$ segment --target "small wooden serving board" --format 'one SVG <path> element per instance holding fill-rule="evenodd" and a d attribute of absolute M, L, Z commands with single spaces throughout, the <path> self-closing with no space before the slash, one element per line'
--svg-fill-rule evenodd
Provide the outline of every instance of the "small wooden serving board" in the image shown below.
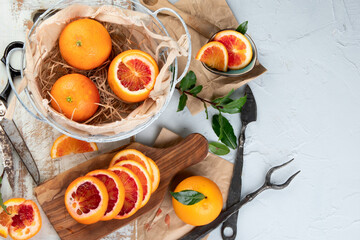
<path fill-rule="evenodd" d="M 58 175 L 52 179 L 35 188 L 35 194 L 42 208 L 61 239 L 72 240 L 84 239 L 88 240 L 99 239 L 128 224 L 141 215 L 153 209 L 161 203 L 173 177 L 180 171 L 203 160 L 208 155 L 208 142 L 201 134 L 191 134 L 175 146 L 167 148 L 153 148 L 135 142 L 123 147 L 128 148 L 137 149 L 155 161 L 160 170 L 160 183 L 158 188 L 152 195 L 148 203 L 135 214 L 128 219 L 120 220 L 101 221 L 94 224 L 88 225 L 81 224 L 77 222 L 70 216 L 65 207 L 64 202 L 64 196 L 66 189 L 71 182 L 78 177 L 86 175 L 89 172 L 96 169 L 107 169 L 112 158 L 119 150 L 104 154 L 89 160 L 73 168 Z"/>

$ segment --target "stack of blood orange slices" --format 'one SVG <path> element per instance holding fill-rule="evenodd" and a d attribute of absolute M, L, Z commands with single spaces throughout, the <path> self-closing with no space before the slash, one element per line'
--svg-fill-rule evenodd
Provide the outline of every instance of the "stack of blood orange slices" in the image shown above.
<path fill-rule="evenodd" d="M 117 153 L 112 159 L 108 169 L 95 170 L 82 177 L 75 179 L 68 187 L 65 194 L 65 205 L 70 215 L 78 222 L 84 224 L 91 224 L 100 221 L 105 221 L 113 219 L 126 219 L 134 214 L 149 201 L 151 195 L 158 187 L 160 180 L 160 172 L 155 162 L 139 151 L 132 149 L 126 149 Z"/>

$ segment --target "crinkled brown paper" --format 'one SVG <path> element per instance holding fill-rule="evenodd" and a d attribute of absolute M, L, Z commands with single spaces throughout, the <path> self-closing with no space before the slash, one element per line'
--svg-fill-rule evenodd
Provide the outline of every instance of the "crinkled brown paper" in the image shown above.
<path fill-rule="evenodd" d="M 134 233 L 134 239 L 141 240 L 159 240 L 163 239 L 170 240 L 179 238 L 194 228 L 194 227 L 183 222 L 176 216 L 172 206 L 171 196 L 168 192 L 164 198 L 163 202 L 159 204 L 159 208 L 149 212 L 140 217 L 136 221 L 136 229 Z M 188 168 L 177 175 L 173 181 L 173 186 L 169 186 L 173 189 L 180 181 L 189 176 L 200 175 L 208 178 L 215 182 L 220 188 L 225 204 L 231 179 L 231 175 L 233 168 L 233 164 L 211 153 L 209 153 L 207 157 L 201 162 Z M 169 147 L 178 143 L 182 139 L 178 135 L 166 129 L 163 128 L 155 142 L 154 147 L 164 148 L 165 147 Z"/>

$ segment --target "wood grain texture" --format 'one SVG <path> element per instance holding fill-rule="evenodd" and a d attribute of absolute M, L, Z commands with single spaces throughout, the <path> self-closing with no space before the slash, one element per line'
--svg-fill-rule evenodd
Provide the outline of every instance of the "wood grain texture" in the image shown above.
<path fill-rule="evenodd" d="M 100 222 L 90 225 L 84 225 L 76 222 L 68 213 L 64 204 L 64 194 L 68 185 L 76 178 L 84 175 L 91 170 L 107 168 L 112 158 L 118 151 L 114 151 L 89 160 L 63 173 L 35 188 L 35 193 L 38 200 L 45 213 L 59 235 L 61 239 L 71 240 L 80 239 L 92 240 L 93 239 L 98 239 L 107 235 L 121 227 L 128 224 L 141 215 L 151 210 L 155 207 L 162 201 L 172 179 L 176 173 L 203 160 L 208 155 L 208 144 L 206 139 L 200 134 L 192 134 L 176 145 L 168 148 L 153 148 L 137 143 L 132 143 L 125 147 L 136 149 L 142 152 L 156 162 L 160 170 L 161 181 L 158 188 L 152 195 L 148 203 L 130 218 L 122 220 L 113 220 L 105 222 Z"/>

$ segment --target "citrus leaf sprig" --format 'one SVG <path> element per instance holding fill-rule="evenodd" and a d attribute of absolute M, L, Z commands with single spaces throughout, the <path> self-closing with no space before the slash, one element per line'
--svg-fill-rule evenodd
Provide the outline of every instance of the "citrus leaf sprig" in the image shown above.
<path fill-rule="evenodd" d="M 10 215 L 10 214 L 7 210 L 7 208 L 4 204 L 1 191 L 3 177 L 5 172 L 4 170 L 2 174 L 0 177 L 0 205 L 7 214 Z"/>
<path fill-rule="evenodd" d="M 180 83 L 180 86 L 176 88 L 179 89 L 181 93 L 178 106 L 178 112 L 184 110 L 186 103 L 188 99 L 188 95 L 194 97 L 199 100 L 203 102 L 205 109 L 206 119 L 208 119 L 208 112 L 207 105 L 211 106 L 219 111 L 219 114 L 214 115 L 212 119 L 212 127 L 219 139 L 223 143 L 215 142 L 209 144 L 210 151 L 218 155 L 225 155 L 231 152 L 229 148 L 236 149 L 238 143 L 232 126 L 226 117 L 223 116 L 222 113 L 235 114 L 240 113 L 242 108 L 246 101 L 246 96 L 236 99 L 232 99 L 231 96 L 234 92 L 233 88 L 228 94 L 223 97 L 217 98 L 211 101 L 197 96 L 203 88 L 202 84 L 196 86 L 196 76 L 193 71 L 189 71 Z"/>
<path fill-rule="evenodd" d="M 237 27 L 236 31 L 241 33 L 244 34 L 247 32 L 248 26 L 248 21 L 246 21 L 242 23 Z"/>
<path fill-rule="evenodd" d="M 176 200 L 185 205 L 193 205 L 197 203 L 206 198 L 207 197 L 203 194 L 199 192 L 192 190 L 182 190 L 184 191 L 176 192 L 170 192 L 170 193 Z"/>

